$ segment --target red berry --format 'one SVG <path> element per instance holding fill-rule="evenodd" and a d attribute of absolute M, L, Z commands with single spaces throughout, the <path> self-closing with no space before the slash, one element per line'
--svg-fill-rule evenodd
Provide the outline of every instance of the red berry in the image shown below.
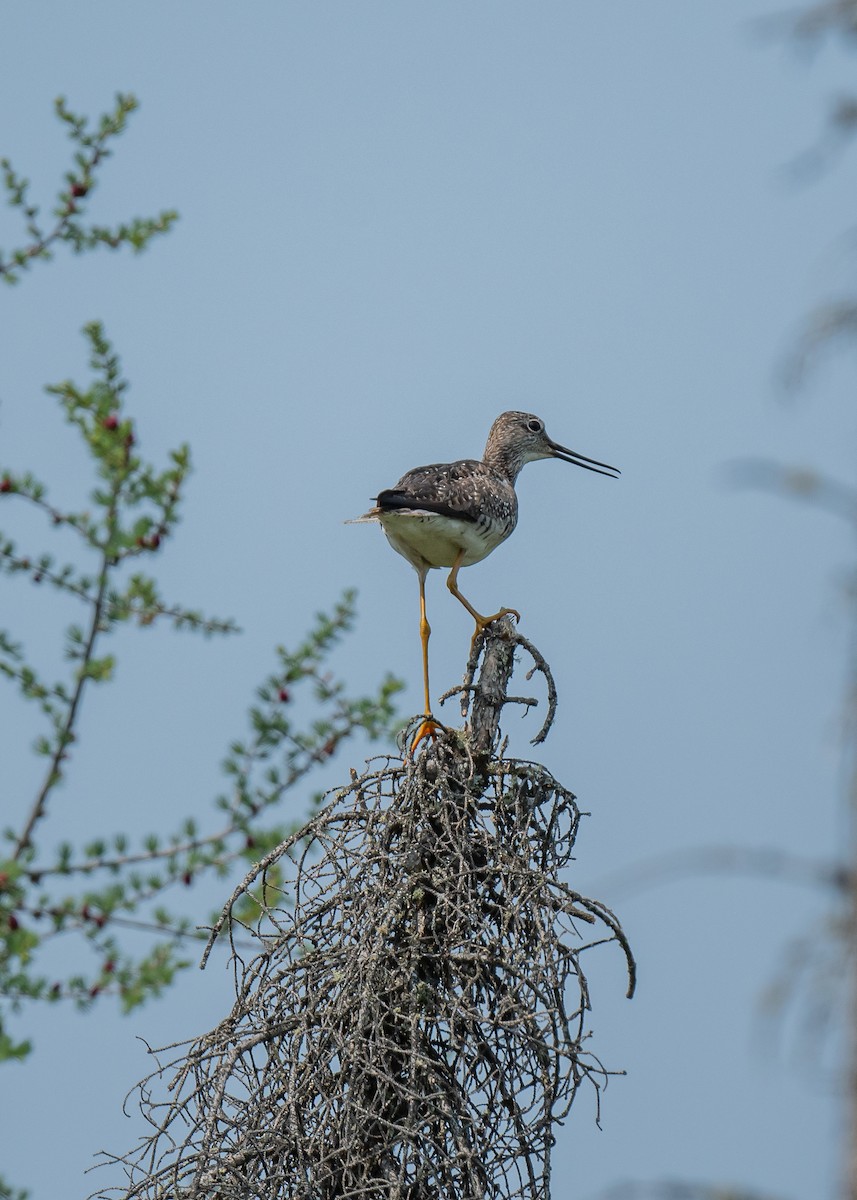
<path fill-rule="evenodd" d="M 110 431 L 113 431 L 117 429 L 119 422 L 118 416 L 114 413 L 112 413 L 105 417 L 102 423 L 103 428 Z"/>
<path fill-rule="evenodd" d="M 12 483 L 8 476 L 4 476 L 0 482 L 0 493 L 9 493 L 12 489 Z"/>
<path fill-rule="evenodd" d="M 182 877 L 182 881 L 185 886 L 190 886 L 193 878 L 192 873 L 188 871 L 184 873 Z"/>
<path fill-rule="evenodd" d="M 8 920 L 8 926 L 11 931 L 16 931 L 19 927 L 19 923 L 17 918 L 14 913 L 10 913 Z"/>
<path fill-rule="evenodd" d="M 289 690 L 285 688 L 281 688 L 279 691 L 278 696 L 279 701 L 285 703 L 289 702 L 290 698 L 291 698 Z"/>
<path fill-rule="evenodd" d="M 79 198 L 84 196 L 88 193 L 89 187 L 81 182 L 76 182 L 71 185 L 70 194 L 74 197 Z"/>
<path fill-rule="evenodd" d="M 160 544 L 161 539 L 159 534 L 155 533 L 150 537 L 148 542 L 149 548 L 154 550 L 158 548 Z"/>
<path fill-rule="evenodd" d="M 98 984 L 93 984 L 88 993 L 90 998 L 94 998 L 100 993 L 101 989 Z"/>
<path fill-rule="evenodd" d="M 114 972 L 115 968 L 115 964 L 113 960 L 108 960 L 104 965 L 102 969 L 104 974 L 110 974 Z"/>

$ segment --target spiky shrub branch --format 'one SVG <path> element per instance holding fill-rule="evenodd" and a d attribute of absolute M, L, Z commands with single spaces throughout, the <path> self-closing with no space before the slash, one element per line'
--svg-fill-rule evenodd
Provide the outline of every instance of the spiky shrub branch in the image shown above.
<path fill-rule="evenodd" d="M 98 1194 L 150 1200 L 286 1200 L 478 1200 L 490 1197 L 549 1198 L 554 1134 L 584 1080 L 599 1094 L 608 1073 L 588 1044 L 590 998 L 581 959 L 592 946 L 615 940 L 625 953 L 633 992 L 634 962 L 618 921 L 604 906 L 579 894 L 560 876 L 571 860 L 580 817 L 574 796 L 537 763 L 506 758 L 497 747 L 498 688 L 505 697 L 517 636 L 507 622 L 493 626 L 474 699 L 470 727 L 445 734 L 418 758 L 385 759 L 340 789 L 312 821 L 259 860 L 233 895 L 212 932 L 204 959 L 222 936 L 230 936 L 237 998 L 231 1013 L 210 1033 L 160 1052 L 168 1058 L 139 1086 L 138 1098 L 151 1131 L 129 1155 L 108 1157 L 125 1168 L 126 1184 Z"/>
<path fill-rule="evenodd" d="M 328 667 L 329 655 L 354 620 L 354 595 L 347 592 L 329 615 L 322 614 L 297 648 L 278 647 L 274 670 L 258 689 L 246 738 L 231 745 L 223 765 L 229 784 L 208 819 L 190 815 L 177 821 L 174 833 L 157 830 L 133 844 L 124 831 L 92 831 L 78 844 L 47 850 L 52 802 L 59 787 L 67 782 L 73 750 L 87 731 L 81 721 L 83 699 L 92 686 L 107 686 L 115 671 L 115 635 L 120 628 L 171 625 L 212 634 L 232 632 L 235 625 L 163 600 L 150 567 L 174 533 L 190 459 L 187 447 L 177 449 L 160 469 L 140 458 L 135 419 L 124 409 L 125 380 L 100 324 L 87 325 L 94 377 L 85 389 L 67 382 L 53 388 L 68 422 L 77 429 L 97 482 L 88 502 L 69 504 L 54 499 L 32 473 L 0 463 L 0 506 L 4 525 L 26 505 L 36 510 L 75 547 L 67 563 L 20 546 L 8 534 L 0 533 L 0 583 L 53 588 L 76 613 L 64 636 L 67 667 L 52 678 L 36 669 L 16 636 L 0 628 L 0 688 L 10 683 L 24 702 L 40 708 L 45 727 L 35 746 L 46 765 L 34 796 L 12 795 L 6 778 L 3 812 L 5 850 L 0 849 L 0 1061 L 27 1057 L 32 1041 L 10 1031 L 10 1013 L 30 1025 L 38 1002 L 70 1001 L 85 1009 L 107 995 L 117 998 L 125 1012 L 164 990 L 190 960 L 181 956 L 205 915 L 180 891 L 206 875 L 223 874 L 280 842 L 291 827 L 281 814 L 280 800 L 334 754 L 342 741 L 358 733 L 374 738 L 390 733 L 397 681 L 388 676 L 372 693 L 354 697 Z M 119 95 L 114 109 L 93 125 L 57 100 L 56 109 L 76 149 L 48 223 L 29 197 L 29 185 L 5 158 L 0 161 L 0 196 L 25 219 L 26 241 L 16 250 L 0 252 L 0 277 L 10 283 L 65 244 L 78 254 L 101 247 L 143 249 L 177 219 L 172 210 L 109 227 L 85 222 L 85 211 L 113 145 L 138 103 L 132 96 Z M 65 938 L 80 944 L 77 967 L 69 977 L 57 978 L 45 961 L 52 942 Z M 152 934 L 146 951 L 125 944 L 128 929 Z M 25 1194 L 0 1177 L 0 1200 L 24 1200 Z M 51 630 L 39 629 L 40 647 L 51 645 Z M 85 811 L 76 823 L 86 830 Z"/>
<path fill-rule="evenodd" d="M 279 647 L 275 669 L 260 687 L 250 714 L 250 737 L 231 744 L 224 765 L 231 789 L 217 799 L 207 828 L 188 814 L 170 835 L 156 830 L 133 845 L 122 831 L 95 834 L 50 856 L 44 835 L 53 798 L 66 779 L 74 747 L 81 734 L 81 703 L 89 688 L 106 686 L 113 676 L 116 652 L 107 646 L 122 627 L 149 629 L 163 623 L 211 635 L 235 631 L 235 624 L 165 601 L 147 564 L 161 554 L 175 531 L 190 460 L 186 445 L 171 453 L 167 467 L 158 468 L 140 456 L 135 420 L 126 409 L 120 365 L 99 324 L 86 326 L 94 379 L 84 388 L 68 381 L 47 390 L 58 398 L 67 421 L 77 430 L 97 478 L 88 502 L 70 506 L 54 499 L 33 474 L 0 466 L 0 509 L 31 505 L 44 515 L 50 529 L 72 531 L 80 551 L 75 561 L 59 562 L 49 553 L 31 553 L 0 532 L 0 575 L 55 589 L 78 611 L 64 638 L 66 668 L 63 679 L 44 679 L 13 635 L 0 629 L 0 672 L 26 702 L 39 706 L 46 726 L 34 747 L 45 763 L 41 782 L 29 802 L 22 798 L 16 817 L 14 797 L 4 810 L 6 854 L 0 853 L 0 1018 L 32 1001 L 69 999 L 86 1008 L 102 995 L 116 995 L 125 1011 L 162 991 L 189 960 L 180 953 L 204 914 L 176 901 L 166 908 L 167 895 L 209 873 L 222 873 L 242 858 L 250 861 L 284 837 L 290 827 L 276 810 L 284 796 L 334 754 L 339 744 L 359 730 L 373 738 L 389 732 L 397 682 L 388 676 L 374 694 L 352 697 L 326 666 L 328 655 L 354 618 L 353 595 L 348 592 L 330 615 L 321 615 L 304 641 L 292 650 Z M 59 936 L 82 938 L 87 950 L 71 977 L 59 980 L 40 967 L 40 951 Z M 29 1039 L 15 1039 L 0 1023 L 0 1059 L 25 1057 L 32 1047 Z M 143 953 L 124 945 L 122 936 L 128 928 L 150 930 L 152 945 Z"/>
<path fill-rule="evenodd" d="M 63 123 L 75 148 L 72 163 L 56 196 L 50 218 L 46 222 L 41 214 L 41 207 L 29 197 L 29 180 L 18 174 L 7 157 L 0 160 L 6 204 L 21 214 L 27 237 L 22 245 L 10 251 L 0 251 L 0 278 L 11 284 L 19 282 L 22 274 L 31 269 L 35 262 L 49 260 L 58 245 L 67 244 L 75 254 L 101 247 L 118 249 L 126 245 L 136 252 L 142 251 L 155 236 L 166 233 L 177 219 L 177 212 L 164 210 L 156 218 L 135 218 L 114 226 L 86 223 L 84 219 L 90 198 L 97 185 L 104 163 L 112 154 L 112 144 L 125 130 L 129 116 L 139 105 L 134 95 L 120 93 L 111 112 L 103 114 L 93 128 L 87 118 L 71 112 L 62 96 L 55 101 L 55 113 Z"/>

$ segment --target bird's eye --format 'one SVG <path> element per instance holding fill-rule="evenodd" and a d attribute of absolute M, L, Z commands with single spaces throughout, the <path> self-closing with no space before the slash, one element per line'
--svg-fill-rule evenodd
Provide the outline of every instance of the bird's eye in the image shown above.
<path fill-rule="evenodd" d="M 527 426 L 528 430 L 534 433 L 542 432 L 543 429 L 543 425 L 541 421 L 537 419 L 528 420 Z"/>

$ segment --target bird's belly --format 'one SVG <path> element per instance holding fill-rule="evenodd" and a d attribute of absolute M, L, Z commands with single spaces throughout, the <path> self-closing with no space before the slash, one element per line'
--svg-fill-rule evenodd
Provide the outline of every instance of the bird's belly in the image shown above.
<path fill-rule="evenodd" d="M 512 532 L 513 526 L 483 519 L 478 522 L 470 522 L 436 514 L 402 511 L 381 513 L 379 520 L 391 545 L 419 570 L 425 566 L 433 568 L 452 567 L 463 549 L 462 567 L 481 561 Z"/>

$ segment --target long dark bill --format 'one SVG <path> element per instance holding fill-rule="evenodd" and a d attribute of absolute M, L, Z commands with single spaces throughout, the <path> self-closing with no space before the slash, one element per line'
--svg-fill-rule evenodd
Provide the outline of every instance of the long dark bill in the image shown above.
<path fill-rule="evenodd" d="M 618 477 L 621 473 L 618 468 L 588 458 L 564 447 L 550 440 L 549 445 L 554 456 L 562 460 L 595 472 L 614 478 Z"/>

